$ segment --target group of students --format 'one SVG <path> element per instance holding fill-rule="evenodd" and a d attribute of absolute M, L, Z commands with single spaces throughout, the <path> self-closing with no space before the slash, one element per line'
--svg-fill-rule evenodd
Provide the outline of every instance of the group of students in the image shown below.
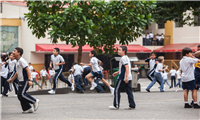
<path fill-rule="evenodd" d="M 167 82 L 171 89 L 173 86 L 173 80 L 174 82 L 174 86 L 180 85 L 178 86 L 180 87 L 181 85 L 184 91 L 184 102 L 185 100 L 184 108 L 200 108 L 200 107 L 197 103 L 197 90 L 200 83 L 200 45 L 197 47 L 198 51 L 193 54 L 191 49 L 187 47 L 183 48 L 182 51 L 182 55 L 183 57 L 180 62 L 180 68 L 176 71 L 173 66 L 171 72 L 170 70 L 171 78 L 171 87 L 168 82 Z M 156 57 L 155 53 L 152 53 L 150 58 L 148 58 L 144 61 L 149 62 L 150 67 L 150 71 L 147 75 L 148 78 L 152 81 L 148 86 L 146 89 L 147 92 L 150 92 L 150 89 L 157 81 L 160 85 L 160 92 L 164 92 L 164 84 L 167 80 L 167 76 L 168 78 L 166 71 L 168 68 L 168 66 L 164 66 L 163 64 L 164 62 L 164 58 L 163 56 L 159 56 L 157 60 Z M 190 105 L 188 102 L 188 94 L 191 89 L 192 93 L 192 101 Z M 177 85 L 175 81 L 177 75 L 178 80 L 178 84 Z"/>
<path fill-rule="evenodd" d="M 145 45 L 149 46 L 150 45 L 151 46 L 153 41 L 156 41 L 157 45 L 163 45 L 164 43 L 164 37 L 163 33 L 159 34 L 157 32 L 157 35 L 153 36 L 155 35 L 151 32 L 150 33 L 144 34 L 143 35 L 143 45 Z M 156 40 L 154 40 L 154 36 L 155 37 Z"/>

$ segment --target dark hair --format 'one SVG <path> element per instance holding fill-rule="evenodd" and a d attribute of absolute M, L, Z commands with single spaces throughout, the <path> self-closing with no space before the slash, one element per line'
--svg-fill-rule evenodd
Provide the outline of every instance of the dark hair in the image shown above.
<path fill-rule="evenodd" d="M 9 57 L 12 53 L 13 52 L 9 52 L 8 56 L 9 54 Z"/>
<path fill-rule="evenodd" d="M 74 62 L 71 64 L 74 65 L 78 63 Z"/>
<path fill-rule="evenodd" d="M 35 72 L 35 69 L 33 69 L 33 72 Z"/>
<path fill-rule="evenodd" d="M 31 62 L 28 63 L 31 64 Z"/>
<path fill-rule="evenodd" d="M 189 53 L 193 51 L 188 47 L 186 47 L 182 49 L 182 56 L 187 56 L 185 55 Z"/>
<path fill-rule="evenodd" d="M 44 67 L 43 65 L 43 69 L 46 69 L 45 65 Z"/>
<path fill-rule="evenodd" d="M 7 55 L 1 55 L 1 57 L 2 61 L 6 61 Z"/>
<path fill-rule="evenodd" d="M 14 48 L 20 53 L 20 56 L 24 55 L 23 54 L 23 49 L 19 47 Z"/>
<path fill-rule="evenodd" d="M 154 54 L 156 57 L 156 53 L 152 52 L 151 55 Z"/>
<path fill-rule="evenodd" d="M 176 67 L 172 66 L 172 70 L 173 69 Z"/>
<path fill-rule="evenodd" d="M 125 56 L 127 53 L 127 47 L 125 46 L 120 46 L 122 49 L 122 51 L 125 51 Z"/>
<path fill-rule="evenodd" d="M 94 58 L 95 56 L 96 58 L 97 54 L 95 50 L 90 51 L 91 53 L 92 55 L 93 53 Z"/>
<path fill-rule="evenodd" d="M 60 52 L 59 48 L 53 48 L 59 53 Z"/>
<path fill-rule="evenodd" d="M 200 47 L 200 43 L 197 47 L 198 49 Z"/>

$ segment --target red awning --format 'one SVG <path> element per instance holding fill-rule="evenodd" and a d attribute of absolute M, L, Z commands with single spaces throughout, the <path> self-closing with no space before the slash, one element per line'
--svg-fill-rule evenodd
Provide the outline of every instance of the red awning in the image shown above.
<path fill-rule="evenodd" d="M 188 47 L 192 49 L 192 50 L 194 53 L 197 49 L 197 47 L 200 43 L 187 43 L 189 44 L 185 43 L 181 43 L 183 44 L 170 44 L 157 49 L 153 50 L 153 52 L 181 52 L 184 47 Z"/>
<path fill-rule="evenodd" d="M 60 52 L 78 52 L 78 46 L 77 46 L 73 48 L 72 49 L 72 45 L 60 44 L 36 44 L 36 52 L 52 52 L 55 47 L 58 47 L 60 50 Z M 129 53 L 144 52 L 151 52 L 151 50 L 140 45 L 129 45 L 127 46 L 128 50 Z M 91 47 L 88 45 L 84 45 L 82 49 L 83 52 L 89 52 L 94 49 L 92 48 L 94 47 Z M 121 45 L 115 45 L 116 49 L 117 48 Z"/>

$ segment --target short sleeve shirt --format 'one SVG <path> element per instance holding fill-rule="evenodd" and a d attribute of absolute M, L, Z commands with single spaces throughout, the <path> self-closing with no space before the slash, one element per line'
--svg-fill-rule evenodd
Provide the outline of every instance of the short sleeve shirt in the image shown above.
<path fill-rule="evenodd" d="M 120 59 L 119 66 L 119 79 L 121 80 L 125 80 L 126 76 L 126 72 L 125 65 L 128 65 L 129 69 L 129 73 L 128 80 L 132 80 L 131 67 L 130 60 L 127 55 L 126 55 L 122 56 L 122 58 Z"/>
<path fill-rule="evenodd" d="M 170 70 L 170 72 L 171 76 L 175 76 L 176 74 L 176 70 Z"/>
<path fill-rule="evenodd" d="M 27 61 L 23 58 L 22 57 L 17 61 L 16 66 L 16 70 L 18 77 L 19 81 L 27 81 L 28 79 L 28 75 L 26 70 L 25 70 L 28 66 L 28 65 Z"/>
<path fill-rule="evenodd" d="M 36 72 L 32 72 L 31 75 L 32 80 L 34 78 L 35 78 L 37 77 L 35 76 L 39 74 Z"/>
<path fill-rule="evenodd" d="M 101 70 L 100 69 L 98 63 L 99 60 L 95 57 L 93 57 L 90 59 L 90 63 L 92 63 L 92 68 L 93 72 L 97 72 Z"/>
<path fill-rule="evenodd" d="M 53 66 L 54 70 L 59 70 L 57 69 L 63 68 L 63 65 L 55 66 L 55 63 L 58 63 L 65 62 L 64 58 L 59 54 L 57 56 L 51 55 L 51 61 L 53 62 Z"/>
<path fill-rule="evenodd" d="M 156 72 L 161 73 L 159 71 L 163 69 L 163 64 L 162 63 L 158 63 L 156 68 L 155 71 Z"/>
<path fill-rule="evenodd" d="M 194 76 L 194 64 L 198 62 L 198 59 L 196 59 L 189 57 L 185 56 L 181 59 L 180 64 L 180 70 L 182 71 L 182 75 L 181 78 L 182 82 L 186 82 L 193 81 L 195 79 Z"/>
<path fill-rule="evenodd" d="M 14 70 L 14 68 L 17 62 L 17 60 L 13 60 L 9 59 L 5 62 L 7 62 L 9 67 L 9 72 L 13 72 Z"/>
<path fill-rule="evenodd" d="M 177 79 L 181 79 L 181 73 L 178 69 L 176 73 L 177 75 Z"/>
<path fill-rule="evenodd" d="M 83 68 L 79 65 L 77 64 L 73 66 L 73 68 L 75 71 L 74 72 L 74 76 L 81 75 L 83 70 Z"/>

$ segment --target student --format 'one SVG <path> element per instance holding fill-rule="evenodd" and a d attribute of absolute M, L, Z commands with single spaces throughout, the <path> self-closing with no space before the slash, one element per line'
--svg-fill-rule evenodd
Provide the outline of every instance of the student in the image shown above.
<path fill-rule="evenodd" d="M 65 60 L 63 58 L 59 53 L 60 52 L 59 48 L 54 48 L 53 52 L 53 56 L 52 54 L 51 57 L 50 68 L 51 68 L 53 67 L 55 71 L 56 72 L 54 77 L 53 80 L 53 86 L 52 90 L 48 91 L 49 94 L 55 94 L 56 86 L 58 78 L 62 81 L 68 84 L 68 86 L 70 86 L 73 92 L 74 90 L 74 85 L 69 82 L 63 75 L 62 73 L 63 69 L 63 65 L 65 64 Z"/>
<path fill-rule="evenodd" d="M 171 88 L 173 88 L 173 81 L 174 83 L 174 88 L 176 85 L 176 71 L 173 65 L 171 71 L 170 69 L 171 81 Z"/>
<path fill-rule="evenodd" d="M 55 74 L 55 72 L 54 68 L 50 68 L 49 70 L 49 74 L 50 76 L 49 80 L 52 86 L 53 80 L 53 78 Z"/>
<path fill-rule="evenodd" d="M 101 70 L 100 72 L 100 67 L 98 66 L 100 66 L 102 62 L 96 58 L 96 52 L 97 51 L 94 50 L 90 51 L 89 58 L 90 56 L 90 64 L 79 63 L 82 65 L 92 66 L 92 72 L 86 75 L 86 79 L 91 83 L 91 87 L 90 90 L 93 90 L 97 85 L 93 80 L 92 82 L 92 78 L 98 77 L 97 78 L 97 79 L 100 78 L 104 84 L 110 88 L 111 95 L 115 94 L 114 93 L 114 88 L 110 86 L 110 84 L 104 79 Z"/>
<path fill-rule="evenodd" d="M 11 79 L 14 75 L 15 73 L 14 68 L 17 62 L 17 61 L 12 53 L 13 52 L 10 52 L 8 57 L 10 58 L 6 61 L 6 64 L 8 64 L 8 68 L 9 72 L 8 74 L 7 79 Z M 15 91 L 15 95 L 13 96 L 17 96 L 18 84 L 19 80 L 17 79 L 16 78 L 13 82 L 14 89 Z M 11 83 L 10 86 L 12 89 Z"/>
<path fill-rule="evenodd" d="M 152 32 L 151 31 L 149 35 L 150 37 L 150 45 L 152 45 L 153 38 L 154 36 Z"/>
<path fill-rule="evenodd" d="M 34 83 L 36 83 L 42 90 L 42 88 L 36 80 L 36 76 L 38 75 L 37 71 L 36 73 L 34 68 L 33 71 L 31 73 L 31 78 Z M 33 89 L 33 84 L 32 87 Z"/>
<path fill-rule="evenodd" d="M 161 41 L 160 39 L 161 44 L 159 45 L 164 45 L 164 36 L 162 32 L 161 34 L 161 38 L 160 36 Z"/>
<path fill-rule="evenodd" d="M 31 63 L 29 63 L 29 67 L 30 71 L 33 71 L 33 65 L 32 67 Z"/>
<path fill-rule="evenodd" d="M 82 81 L 81 75 L 83 71 L 82 67 L 75 62 L 73 64 L 73 68 L 72 66 L 75 81 L 76 87 L 80 93 L 84 93 L 84 91 L 82 87 L 83 86 Z"/>
<path fill-rule="evenodd" d="M 32 81 L 30 80 L 31 78 L 30 70 L 29 70 L 27 61 L 22 57 L 23 51 L 23 49 L 19 47 L 16 47 L 14 50 L 13 54 L 15 58 L 17 61 L 15 69 L 16 71 L 15 75 L 10 79 L 8 79 L 8 82 L 11 83 L 18 77 L 19 81 L 19 87 L 17 95 L 22 107 L 23 113 L 32 113 L 38 109 L 39 103 L 39 99 L 36 99 L 34 98 L 30 95 L 25 92 L 30 88 L 28 87 L 33 85 Z M 32 106 L 30 104 L 33 104 L 33 109 Z"/>
<path fill-rule="evenodd" d="M 163 88 L 163 84 L 164 82 L 162 77 L 161 72 L 165 71 L 167 69 L 167 65 L 163 70 L 164 57 L 163 56 L 159 56 L 158 58 L 158 62 L 159 62 L 157 65 L 156 70 L 155 68 L 154 79 L 153 80 L 146 89 L 147 92 L 150 92 L 150 88 L 157 82 L 155 81 L 160 81 L 161 85 L 160 86 L 160 92 L 164 92 Z"/>
<path fill-rule="evenodd" d="M 164 72 L 161 72 L 163 79 L 164 82 L 163 85 L 166 83 L 168 84 L 169 88 L 171 88 L 170 84 L 168 82 L 168 73 L 166 71 L 162 71 Z M 164 67 L 163 68 L 164 70 Z"/>
<path fill-rule="evenodd" d="M 44 66 L 42 70 L 40 72 L 41 79 L 42 81 L 41 85 L 41 89 L 43 89 L 43 85 L 45 82 L 46 87 L 47 85 L 46 78 L 48 75 L 47 70 L 46 72 L 46 67 Z"/>
<path fill-rule="evenodd" d="M 149 39 L 150 37 L 148 32 L 146 35 L 146 44 L 148 47 L 149 43 Z"/>
<path fill-rule="evenodd" d="M 184 91 L 184 99 L 185 103 L 184 108 L 193 108 L 191 107 L 193 106 L 189 105 L 188 100 L 188 94 L 191 89 L 192 92 L 192 97 L 194 102 L 193 107 L 196 108 L 200 108 L 200 107 L 197 103 L 197 95 L 196 84 L 194 74 L 194 67 L 193 67 L 195 63 L 200 62 L 200 60 L 195 58 L 194 57 L 192 54 L 192 50 L 190 48 L 186 47 L 182 49 L 182 55 L 183 57 L 180 62 L 180 69 L 182 73 L 181 79 L 182 83 L 182 87 Z"/>
<path fill-rule="evenodd" d="M 146 36 L 145 33 L 141 36 L 143 36 L 143 45 L 146 45 L 145 38 L 146 40 Z"/>
<path fill-rule="evenodd" d="M 8 70 L 8 66 L 7 66 L 4 64 L 2 63 L 6 62 L 6 56 L 5 55 L 1 55 L 1 62 L 2 60 L 1 67 L 1 73 L 0 71 L 1 79 L 1 97 L 5 97 L 9 96 L 7 95 L 9 87 L 9 83 L 7 81 Z M 2 90 L 3 86 L 4 88 L 2 92 Z"/>
<path fill-rule="evenodd" d="M 176 77 L 177 75 L 178 82 L 175 87 L 179 86 L 180 89 L 181 85 L 181 73 L 179 68 L 177 68 Z"/>
<path fill-rule="evenodd" d="M 83 68 L 82 78 L 85 86 L 88 86 L 88 80 L 85 78 L 87 74 L 89 74 L 91 72 L 91 68 L 92 67 L 88 66 L 85 65 L 81 67 Z"/>
<path fill-rule="evenodd" d="M 68 79 L 73 85 L 75 83 L 73 73 L 72 75 L 73 69 L 70 69 L 69 71 L 70 75 L 69 74 Z"/>
<path fill-rule="evenodd" d="M 118 75 L 119 73 L 119 75 L 116 85 L 115 84 L 114 101 L 113 106 L 109 106 L 109 109 L 119 109 L 120 103 L 120 92 L 123 90 L 121 89 L 125 89 L 126 92 L 128 96 L 129 105 L 130 106 L 124 109 L 128 110 L 135 109 L 136 105 L 134 101 L 134 99 L 131 86 L 132 75 L 131 72 L 131 64 L 129 59 L 127 55 L 126 56 L 127 52 L 127 47 L 125 46 L 120 46 L 118 50 L 118 56 L 119 54 L 122 58 L 120 59 L 119 66 L 119 71 L 118 71 L 114 73 L 113 74 L 114 77 Z"/>
<path fill-rule="evenodd" d="M 147 78 L 151 81 L 153 81 L 153 77 L 152 76 L 154 75 L 155 69 L 158 63 L 158 61 L 156 57 L 156 54 L 155 53 L 151 53 L 151 56 L 149 58 L 145 59 L 145 62 L 149 62 L 148 63 L 150 67 L 150 71 L 147 75 Z M 161 85 L 161 84 L 158 80 L 157 82 Z"/>

